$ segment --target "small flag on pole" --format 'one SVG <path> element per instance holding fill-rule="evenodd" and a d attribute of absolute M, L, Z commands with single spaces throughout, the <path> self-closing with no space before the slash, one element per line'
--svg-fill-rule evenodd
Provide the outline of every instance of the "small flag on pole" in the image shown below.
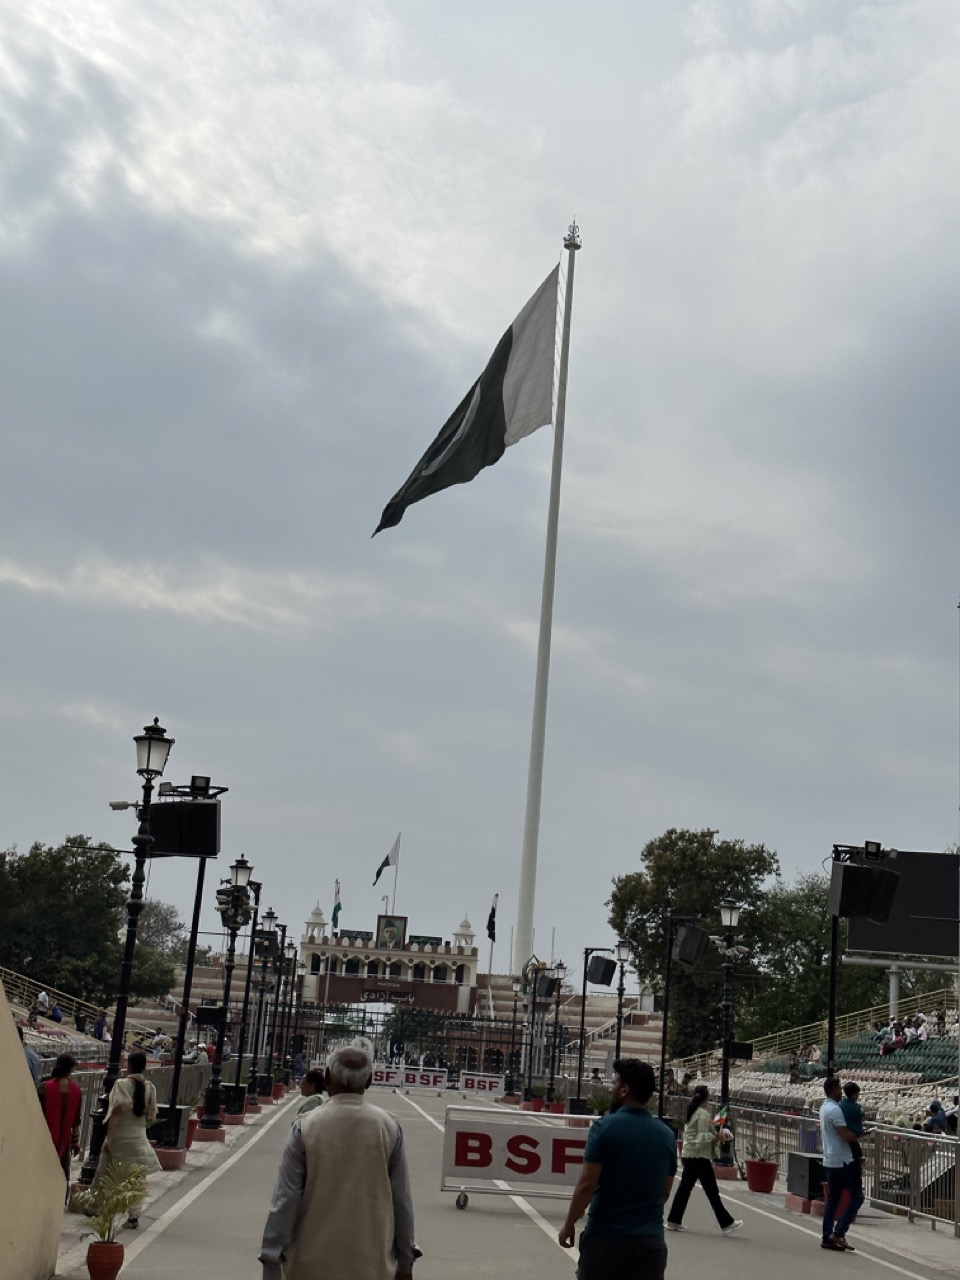
<path fill-rule="evenodd" d="M 390 851 L 378 867 L 375 876 L 373 884 L 375 886 L 384 870 L 388 867 L 398 865 L 401 835 L 399 832 Z"/>
<path fill-rule="evenodd" d="M 469 482 L 502 457 L 505 448 L 553 421 L 559 270 L 556 266 L 502 337 L 487 365 L 402 486 L 387 505 L 375 533 L 400 523 L 408 506 L 453 485 Z"/>
<path fill-rule="evenodd" d="M 338 878 L 335 882 L 335 897 L 334 904 L 331 916 L 331 932 L 337 932 L 338 926 L 338 922 L 341 910 L 341 897 L 340 882 Z"/>
<path fill-rule="evenodd" d="M 498 899 L 499 894 L 495 894 L 488 917 L 486 929 L 488 938 L 491 942 L 495 942 L 496 938 L 496 918 Z"/>

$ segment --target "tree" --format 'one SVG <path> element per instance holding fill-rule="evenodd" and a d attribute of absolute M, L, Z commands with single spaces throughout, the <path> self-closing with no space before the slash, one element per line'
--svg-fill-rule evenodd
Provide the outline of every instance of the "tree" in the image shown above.
<path fill-rule="evenodd" d="M 127 868 L 116 853 L 94 845 L 87 836 L 67 836 L 64 843 L 56 847 L 35 843 L 25 855 L 12 850 L 0 855 L 0 963 L 46 985 L 92 1001 L 107 1001 L 115 990 L 120 964 L 118 921 L 126 895 Z"/>
<path fill-rule="evenodd" d="M 762 904 L 766 886 L 779 872 L 778 856 L 761 844 L 751 846 L 740 840 L 716 840 L 716 830 L 691 831 L 673 828 L 646 844 L 641 854 L 643 869 L 617 878 L 609 901 L 611 925 L 618 935 L 630 943 L 640 980 L 663 989 L 668 914 L 698 917 L 702 928 L 719 933 L 719 902 L 728 897 L 734 898 L 742 908 L 741 927 L 749 936 L 752 916 Z M 720 1038 L 719 1008 L 723 982 L 719 953 L 709 949 L 700 966 L 690 971 L 675 964 L 671 970 L 670 1048 L 674 1056 L 684 1056 L 714 1047 Z M 740 967 L 748 973 L 752 967 L 748 963 Z"/>
<path fill-rule="evenodd" d="M 174 964 L 161 952 L 152 947 L 141 945 L 138 937 L 131 974 L 130 993 L 131 1004 L 141 999 L 157 999 L 167 994 L 174 985 L 176 977 Z"/>
<path fill-rule="evenodd" d="M 173 959 L 181 944 L 185 942 L 186 927 L 175 906 L 156 899 L 146 899 L 143 904 L 138 922 L 138 947 L 142 945 L 157 952 L 162 956 Z"/>

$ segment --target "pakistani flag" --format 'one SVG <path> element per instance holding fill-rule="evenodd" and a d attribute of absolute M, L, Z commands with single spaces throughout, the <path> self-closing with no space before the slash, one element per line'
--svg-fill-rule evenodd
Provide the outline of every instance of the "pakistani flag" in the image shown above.
<path fill-rule="evenodd" d="M 384 870 L 390 866 L 394 866 L 398 865 L 401 833 L 399 833 L 390 851 L 378 867 L 375 876 L 373 884 L 375 886 Z"/>
<path fill-rule="evenodd" d="M 341 910 L 341 892 L 339 878 L 335 882 L 335 899 L 331 917 L 331 932 L 334 933 L 338 931 L 338 922 Z"/>
<path fill-rule="evenodd" d="M 386 506 L 375 534 L 400 522 L 408 506 L 450 486 L 470 481 L 483 469 L 498 461 L 507 447 L 552 421 L 559 278 L 559 266 L 553 269 L 501 339 L 487 365 L 398 492 Z"/>
<path fill-rule="evenodd" d="M 498 894 L 495 894 L 491 908 L 488 917 L 486 929 L 488 938 L 491 942 L 495 942 L 496 938 L 496 918 L 498 899 Z"/>

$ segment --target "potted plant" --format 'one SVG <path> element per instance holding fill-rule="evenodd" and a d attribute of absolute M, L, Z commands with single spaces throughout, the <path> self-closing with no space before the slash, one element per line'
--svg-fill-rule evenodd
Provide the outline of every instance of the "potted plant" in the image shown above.
<path fill-rule="evenodd" d="M 284 1071 L 281 1066 L 274 1066 L 272 1073 L 273 1082 L 272 1085 L 272 1097 L 274 1101 L 279 1101 L 286 1095 L 286 1085 L 283 1083 Z"/>
<path fill-rule="evenodd" d="M 566 1110 L 566 1099 L 565 1090 L 559 1086 L 555 1086 L 553 1092 L 553 1099 L 549 1104 L 547 1108 L 552 1114 L 564 1114 Z"/>
<path fill-rule="evenodd" d="M 747 1143 L 747 1157 L 745 1163 L 747 1184 L 751 1191 L 762 1193 L 772 1193 L 775 1184 L 778 1168 L 775 1158 L 775 1145 L 771 1142 L 757 1137 Z"/>
<path fill-rule="evenodd" d="M 125 1246 L 116 1240 L 116 1235 L 122 1224 L 145 1197 L 143 1177 L 139 1168 L 127 1166 L 118 1161 L 110 1163 L 98 1173 L 90 1189 L 77 1194 L 78 1205 L 90 1219 L 91 1233 L 95 1238 L 88 1247 L 86 1262 L 91 1280 L 115 1280 L 123 1264 Z"/>

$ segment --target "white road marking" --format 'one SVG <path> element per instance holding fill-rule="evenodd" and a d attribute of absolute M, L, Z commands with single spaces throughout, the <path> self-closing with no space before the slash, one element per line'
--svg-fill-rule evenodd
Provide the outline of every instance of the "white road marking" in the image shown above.
<path fill-rule="evenodd" d="M 575 1263 L 579 1260 L 579 1251 L 575 1248 L 565 1249 L 559 1243 L 558 1230 L 550 1223 L 520 1195 L 513 1193 L 510 1184 L 504 1181 L 493 1179 L 495 1185 L 508 1192 L 510 1198 L 521 1210 L 528 1217 Z M 445 1127 L 407 1095 L 400 1095 L 437 1129 L 443 1134 Z"/>
<path fill-rule="evenodd" d="M 259 1141 L 277 1120 L 286 1115 L 286 1107 L 279 1107 L 275 1115 L 266 1121 L 250 1139 L 240 1145 L 227 1159 L 208 1174 L 150 1226 L 133 1244 L 125 1244 L 125 1264 L 135 1258 L 178 1218 L 196 1199 L 230 1169 L 252 1146 Z"/>
<path fill-rule="evenodd" d="M 793 1222 L 769 1211 L 761 1209 L 753 1204 L 727 1192 L 726 1198 L 741 1206 L 782 1225 L 814 1237 L 819 1241 L 822 1235 L 822 1231 L 815 1231 L 808 1228 L 799 1223 Z M 912 1280 L 928 1280 L 928 1278 L 871 1254 L 865 1252 L 858 1243 L 855 1249 L 857 1255 L 908 1278 Z M 875 1247 L 886 1248 L 882 1244 Z"/>

